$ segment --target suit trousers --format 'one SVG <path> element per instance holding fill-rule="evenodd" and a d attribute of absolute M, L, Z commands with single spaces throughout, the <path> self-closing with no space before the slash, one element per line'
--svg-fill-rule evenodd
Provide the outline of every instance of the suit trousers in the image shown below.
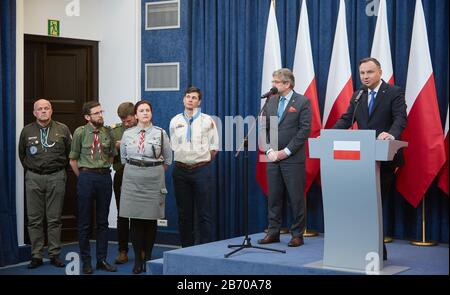
<path fill-rule="evenodd" d="M 293 237 L 298 237 L 303 235 L 305 227 L 305 204 L 304 195 L 305 173 L 305 163 L 295 163 L 280 161 L 280 162 L 270 163 L 272 162 L 267 163 L 268 191 L 269 191 L 268 202 L 268 217 L 269 223 L 268 230 L 268 234 L 278 236 L 279 234 L 282 223 L 283 201 L 284 197 L 288 197 L 291 206 L 293 222 L 290 228 L 290 231 Z"/>

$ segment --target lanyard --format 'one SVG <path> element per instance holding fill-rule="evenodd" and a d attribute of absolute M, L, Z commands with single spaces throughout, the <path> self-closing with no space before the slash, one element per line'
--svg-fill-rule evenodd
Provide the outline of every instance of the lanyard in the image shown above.
<path fill-rule="evenodd" d="M 40 133 L 41 143 L 43 148 L 50 148 L 54 146 L 55 144 L 55 142 L 51 144 L 48 144 L 48 138 L 50 127 L 46 127 L 48 128 L 42 128 L 40 129 Z"/>

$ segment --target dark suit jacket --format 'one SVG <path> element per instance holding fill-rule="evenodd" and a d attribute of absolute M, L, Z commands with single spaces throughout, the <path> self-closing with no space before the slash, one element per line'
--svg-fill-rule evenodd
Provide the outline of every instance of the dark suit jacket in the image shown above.
<path fill-rule="evenodd" d="M 270 147 L 275 150 L 282 150 L 287 147 L 291 152 L 291 156 L 284 160 L 284 162 L 298 163 L 303 163 L 306 157 L 305 148 L 305 143 L 309 135 L 311 127 L 311 112 L 310 101 L 306 97 L 295 92 L 294 92 L 286 107 L 281 119 L 278 124 L 278 145 L 276 146 L 270 140 L 270 116 L 277 116 L 279 97 L 278 95 L 271 98 L 267 104 L 264 114 L 266 115 L 266 130 L 267 142 L 270 143 Z"/>
<path fill-rule="evenodd" d="M 355 113 L 355 120 L 358 125 L 358 129 L 365 130 L 376 130 L 376 136 L 383 132 L 388 132 L 398 140 L 403 130 L 406 126 L 407 120 L 406 105 L 404 93 L 398 86 L 391 86 L 383 81 L 376 96 L 375 104 L 371 115 L 369 118 L 368 109 L 368 95 L 366 90 L 361 97 Z M 351 120 L 356 106 L 354 99 L 359 91 L 356 91 L 353 95 L 349 106 L 347 110 L 336 123 L 333 127 L 333 129 L 346 129 L 350 128 L 352 124 Z M 400 152 L 393 161 L 397 166 L 403 163 L 402 153 Z"/>

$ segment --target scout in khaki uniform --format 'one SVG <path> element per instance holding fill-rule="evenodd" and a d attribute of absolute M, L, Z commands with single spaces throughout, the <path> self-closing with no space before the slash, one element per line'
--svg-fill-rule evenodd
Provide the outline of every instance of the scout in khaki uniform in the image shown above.
<path fill-rule="evenodd" d="M 175 191 L 176 201 L 178 209 L 179 227 L 182 247 L 188 247 L 200 243 L 209 243 L 212 239 L 212 227 L 211 194 L 210 186 L 211 180 L 211 169 L 209 165 L 216 155 L 219 149 L 219 141 L 218 132 L 215 124 L 211 117 L 201 112 L 200 108 L 201 100 L 201 90 L 195 87 L 189 87 L 185 92 L 183 101 L 184 105 L 184 112 L 175 116 L 170 123 L 170 133 L 172 148 L 174 152 L 175 165 L 172 174 Z M 198 220 L 198 227 L 194 225 L 194 220 Z M 194 218 L 194 207 L 196 212 L 198 218 Z"/>
<path fill-rule="evenodd" d="M 120 217 L 119 214 L 121 191 L 124 167 L 125 166 L 121 163 L 120 154 L 120 145 L 123 134 L 125 130 L 135 126 L 137 122 L 135 117 L 134 104 L 130 102 L 125 102 L 120 104 L 117 110 L 117 113 L 122 122 L 122 123 L 112 125 L 112 135 L 115 145 L 117 151 L 117 155 L 114 159 L 113 167 L 115 171 L 113 183 L 114 192 L 118 214 L 117 215 L 117 230 L 118 238 L 119 254 L 115 260 L 116 264 L 122 264 L 128 262 L 128 252 L 129 230 L 129 218 Z"/>
<path fill-rule="evenodd" d="M 96 255 L 97 261 L 96 268 L 112 272 L 117 271 L 116 267 L 109 264 L 106 260 L 107 255 L 108 239 L 107 235 L 109 210 L 112 194 L 112 183 L 110 171 L 111 164 L 116 153 L 113 140 L 111 134 L 111 129 L 104 126 L 103 113 L 101 106 L 98 102 L 92 101 L 83 104 L 83 113 L 88 124 L 79 127 L 75 130 L 71 147 L 70 157 L 70 164 L 74 172 L 78 177 L 77 187 L 78 203 L 78 230 L 79 244 L 83 266 L 82 270 L 84 274 L 90 274 L 93 272 L 91 261 L 89 237 L 91 222 L 92 199 L 96 200 L 95 213 L 97 226 L 96 227 Z"/>
<path fill-rule="evenodd" d="M 32 248 L 32 259 L 27 268 L 35 268 L 43 264 L 44 231 L 43 227 L 44 217 L 47 222 L 48 244 L 48 253 L 52 264 L 58 267 L 65 267 L 64 263 L 59 257 L 61 250 L 61 217 L 65 193 L 66 179 L 66 170 L 71 141 L 71 135 L 67 126 L 51 119 L 52 113 L 52 106 L 48 100 L 40 99 L 34 103 L 34 114 L 36 121 L 24 127 L 20 135 L 18 151 L 20 160 L 25 170 L 26 199 L 28 223 L 28 230 Z"/>

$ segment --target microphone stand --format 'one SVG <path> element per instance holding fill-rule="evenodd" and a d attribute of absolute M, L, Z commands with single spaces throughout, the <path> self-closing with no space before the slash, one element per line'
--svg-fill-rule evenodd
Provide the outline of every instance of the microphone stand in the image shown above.
<path fill-rule="evenodd" d="M 224 255 L 225 259 L 229 257 L 233 254 L 243 249 L 250 248 L 254 248 L 283 253 L 287 252 L 284 250 L 280 250 L 257 246 L 253 246 L 251 243 L 251 239 L 248 235 L 248 137 L 253 131 L 256 125 L 256 120 L 252 125 L 245 137 L 243 142 L 235 154 L 235 158 L 237 158 L 242 150 L 244 150 L 244 167 L 243 174 L 244 172 L 243 183 L 244 188 L 243 192 L 244 212 L 244 231 L 245 235 L 244 240 L 242 244 L 228 245 L 228 248 L 238 248 Z M 258 115 L 258 120 L 263 112 L 266 108 L 269 98 L 267 98 L 264 105 L 261 109 Z"/>
<path fill-rule="evenodd" d="M 354 121 L 357 109 L 359 105 L 360 99 L 356 100 L 355 101 L 355 108 L 352 115 L 351 126 L 350 128 L 353 130 Z"/>

